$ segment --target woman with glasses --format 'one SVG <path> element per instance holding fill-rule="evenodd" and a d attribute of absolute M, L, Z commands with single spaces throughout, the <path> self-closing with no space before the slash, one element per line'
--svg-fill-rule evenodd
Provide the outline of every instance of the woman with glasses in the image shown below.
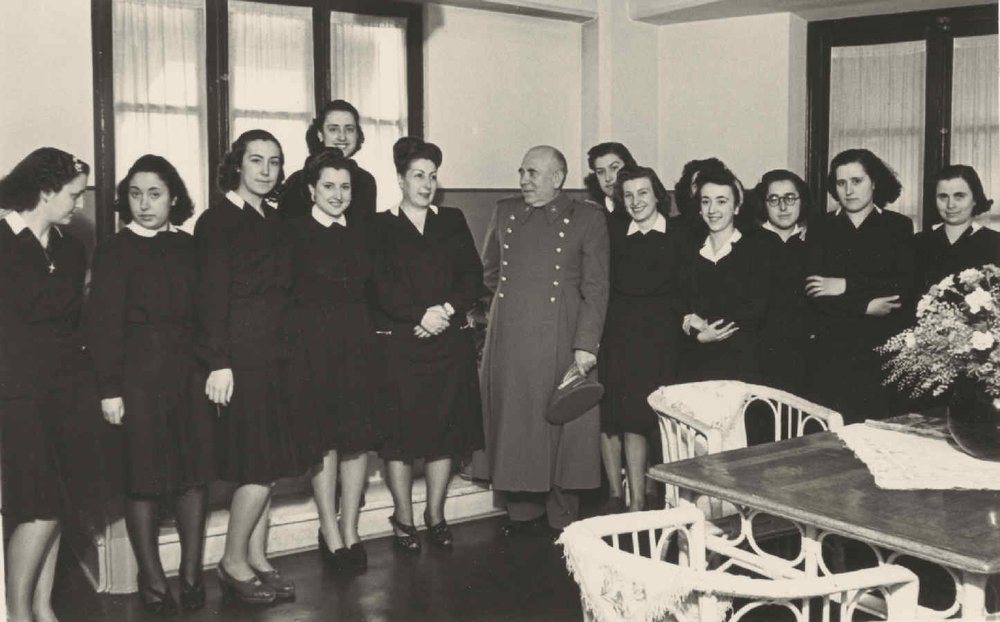
<path fill-rule="evenodd" d="M 697 176 L 694 195 L 697 199 L 703 224 L 700 229 L 701 245 L 694 244 L 683 251 L 684 261 L 679 278 L 678 315 L 684 333 L 689 337 L 681 372 L 687 381 L 730 379 L 760 382 L 759 337 L 764 321 L 771 290 L 771 259 L 770 244 L 763 236 L 752 233 L 749 226 L 737 227 L 737 220 L 744 202 L 743 187 L 733 173 L 722 164 L 701 170 Z"/>
<path fill-rule="evenodd" d="M 758 209 L 757 219 L 762 222 L 763 235 L 772 241 L 773 263 L 773 280 L 772 297 L 761 335 L 761 360 L 763 377 L 766 384 L 797 394 L 804 390 L 806 354 L 809 343 L 808 305 L 802 285 L 806 275 L 804 270 L 806 229 L 805 220 L 811 206 L 809 187 L 797 174 L 782 168 L 766 172 L 755 189 Z"/>
<path fill-rule="evenodd" d="M 822 215 L 811 227 L 808 235 L 805 288 L 815 319 L 815 338 L 809 362 L 808 379 L 810 398 L 841 413 L 847 423 L 890 416 L 890 393 L 882 383 L 881 359 L 873 349 L 906 326 L 907 315 L 900 309 L 910 296 L 914 282 L 914 260 L 912 248 L 912 220 L 885 208 L 901 194 L 901 183 L 888 165 L 868 149 L 850 149 L 836 155 L 831 162 L 827 179 L 829 193 L 839 204 L 838 210 Z"/>

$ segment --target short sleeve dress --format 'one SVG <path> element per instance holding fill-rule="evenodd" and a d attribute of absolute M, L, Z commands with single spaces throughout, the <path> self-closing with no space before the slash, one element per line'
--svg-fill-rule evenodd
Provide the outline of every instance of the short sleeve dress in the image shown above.
<path fill-rule="evenodd" d="M 377 304 L 384 317 L 380 324 L 392 331 L 386 345 L 385 406 L 382 410 L 384 440 L 381 454 L 384 459 L 403 460 L 443 458 L 483 447 L 482 415 L 473 335 L 463 319 L 482 291 L 483 277 L 482 265 L 463 213 L 456 208 L 434 207 L 428 210 L 423 233 L 398 209 L 377 214 L 375 219 Z M 449 327 L 439 335 L 424 339 L 417 338 L 413 332 L 427 308 L 448 302 L 455 310 Z"/>
<path fill-rule="evenodd" d="M 208 482 L 215 477 L 213 436 L 216 411 L 205 396 L 203 378 L 196 363 L 193 338 L 196 282 L 194 239 L 187 233 L 175 230 L 151 234 L 133 223 L 97 247 L 92 271 L 91 292 L 87 307 L 88 343 L 97 368 L 101 398 L 122 397 L 124 402 L 123 443 L 126 491 L 131 494 L 157 496 L 176 493 L 186 486 Z"/>

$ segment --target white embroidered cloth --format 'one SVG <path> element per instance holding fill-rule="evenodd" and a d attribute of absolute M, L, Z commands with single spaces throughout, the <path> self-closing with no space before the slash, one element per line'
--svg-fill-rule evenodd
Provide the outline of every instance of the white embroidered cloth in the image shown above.
<path fill-rule="evenodd" d="M 849 425 L 835 431 L 848 448 L 867 466 L 879 488 L 894 490 L 945 490 L 954 489 L 977 490 L 1000 490 L 1000 463 L 976 459 L 963 452 L 940 426 L 922 425 L 916 429 L 905 423 L 895 423 L 888 421 L 869 421 L 865 423 Z"/>
<path fill-rule="evenodd" d="M 743 408 L 750 394 L 750 390 L 746 384 L 738 381 L 703 381 L 661 387 L 649 395 L 647 402 L 655 411 L 668 413 L 674 410 L 717 429 L 721 432 L 723 451 L 746 447 L 746 435 Z"/>
<path fill-rule="evenodd" d="M 678 620 L 702 620 L 698 615 L 698 603 L 695 588 L 704 582 L 704 572 L 636 555 L 614 548 L 602 540 L 602 536 L 625 533 L 642 528 L 654 514 L 666 515 L 675 510 L 660 510 L 653 512 L 644 512 L 597 517 L 575 522 L 565 529 L 556 543 L 563 545 L 567 568 L 580 587 L 583 604 L 597 622 L 666 622 Z M 717 607 L 719 622 L 728 615 L 729 606 Z M 720 602 L 728 604 L 727 600 L 719 598 Z"/>

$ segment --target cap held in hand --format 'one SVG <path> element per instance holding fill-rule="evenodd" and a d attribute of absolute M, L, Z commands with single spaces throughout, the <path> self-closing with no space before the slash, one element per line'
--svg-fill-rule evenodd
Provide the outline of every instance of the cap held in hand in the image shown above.
<path fill-rule="evenodd" d="M 550 399 L 546 416 L 548 422 L 557 425 L 561 425 L 577 419 L 599 403 L 604 393 L 604 388 L 599 382 L 590 379 L 580 371 L 574 362 L 564 375 L 559 385 L 555 389 Z"/>

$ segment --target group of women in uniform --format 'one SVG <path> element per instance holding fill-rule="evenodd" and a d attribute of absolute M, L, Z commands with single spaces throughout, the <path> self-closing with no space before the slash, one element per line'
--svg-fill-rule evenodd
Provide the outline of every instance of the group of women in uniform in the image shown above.
<path fill-rule="evenodd" d="M 443 155 L 437 145 L 405 137 L 392 148 L 402 200 L 390 211 L 375 213 L 375 179 L 351 159 L 365 143 L 359 113 L 341 99 L 325 106 L 307 132 L 310 155 L 302 169 L 285 180 L 283 147 L 269 131 L 251 130 L 238 137 L 219 166 L 216 194 L 191 235 L 177 229 L 195 210 L 183 180 L 170 162 L 154 154 L 138 158 L 118 185 L 115 206 L 123 228 L 97 246 L 85 305 L 85 248 L 64 230 L 85 191 L 89 165 L 58 149 L 41 148 L 26 156 L 0 183 L 0 206 L 9 210 L 0 223 L 0 403 L 2 410 L 3 509 L 7 528 L 7 589 L 10 620 L 54 620 L 50 603 L 61 520 L 71 505 L 68 487 L 88 489 L 83 473 L 103 470 L 98 435 L 78 422 L 103 419 L 114 427 L 128 534 L 137 558 L 139 595 L 146 610 L 164 615 L 205 606 L 202 569 L 208 483 L 218 478 L 235 483 L 218 577 L 226 598 L 264 604 L 295 596 L 295 587 L 265 556 L 271 487 L 279 478 L 309 474 L 319 515 L 318 545 L 324 563 L 344 574 L 364 572 L 368 560 L 357 530 L 370 450 L 380 451 L 395 509 L 390 521 L 397 547 L 412 553 L 421 549 L 412 502 L 413 462 L 424 459 L 427 539 L 437 547 L 453 543 L 443 510 L 454 457 L 483 446 L 476 354 L 466 315 L 483 293 L 482 264 L 461 210 L 433 205 Z M 913 296 L 948 272 L 999 260 L 999 235 L 973 222 L 989 205 L 974 169 L 948 166 L 935 179 L 941 226 L 913 237 L 911 221 L 884 208 L 899 196 L 900 185 L 889 167 L 866 149 L 844 151 L 831 162 L 827 187 L 840 208 L 804 223 L 812 208 L 809 187 L 789 170 L 768 171 L 750 192 L 717 158 L 689 162 L 674 190 L 679 215 L 671 217 L 668 192 L 654 170 L 639 166 L 623 144 L 603 143 L 590 151 L 588 186 L 607 210 L 611 243 L 611 295 L 598 368 L 607 393 L 602 404 L 602 451 L 612 484 L 613 510 L 623 509 L 619 482 L 623 449 L 631 490 L 640 491 L 655 420 L 644 399 L 655 387 L 675 382 L 727 378 L 766 383 L 811 397 L 855 420 L 891 412 L 873 348 L 908 321 Z M 165 505 L 173 508 L 181 545 L 179 603 L 170 592 L 158 552 L 159 520 Z M 630 510 L 643 509 L 646 497 L 633 493 Z"/>
<path fill-rule="evenodd" d="M 86 187 L 89 166 L 63 151 L 45 147 L 29 154 L 0 183 L 0 205 L 10 210 L 0 225 L 0 377 L 3 432 L 3 508 L 10 539 L 6 550 L 10 620 L 53 620 L 50 599 L 61 523 L 74 509 L 66 494 L 67 466 L 108 450 L 122 456 L 116 473 L 111 463 L 89 464 L 90 476 L 120 479 L 128 534 L 138 562 L 139 596 L 146 611 L 166 615 L 205 606 L 202 570 L 208 483 L 218 478 L 234 483 L 225 548 L 216 572 L 225 598 L 264 604 L 295 596 L 295 585 L 271 565 L 265 553 L 271 488 L 278 478 L 310 475 L 319 516 L 319 549 L 324 563 L 345 576 L 365 571 L 368 559 L 357 530 L 370 450 L 378 450 L 387 463 L 386 479 L 396 507 L 390 520 L 398 547 L 412 553 L 421 549 L 412 509 L 413 461 L 425 460 L 427 538 L 434 546 L 449 547 L 453 538 L 443 512 L 452 458 L 483 446 L 475 347 L 464 318 L 482 292 L 482 265 L 461 210 L 433 205 L 442 153 L 437 146 L 412 137 L 399 140 L 392 150 L 403 198 L 397 209 L 375 215 L 375 180 L 351 159 L 365 141 L 357 109 L 341 100 L 331 102 L 308 129 L 309 159 L 285 184 L 281 143 L 266 130 L 250 130 L 237 138 L 219 166 L 216 197 L 197 221 L 193 237 L 176 227 L 193 214 L 193 203 L 176 168 L 161 156 L 144 155 L 135 162 L 117 187 L 116 206 L 123 228 L 96 248 L 88 300 L 84 303 L 86 261 L 83 245 L 57 226 L 69 223 Z M 160 517 L 165 506 L 173 507 L 181 546 L 179 604 L 170 591 L 158 551 Z M 68 421 L 100 420 L 100 412 L 116 434 L 85 429 L 67 439 Z"/>
<path fill-rule="evenodd" d="M 730 379 L 769 385 L 805 397 L 842 413 L 848 422 L 885 417 L 913 404 L 882 383 L 881 361 L 874 349 L 912 322 L 916 299 L 944 276 L 969 267 L 1000 262 L 1000 234 L 975 222 L 991 206 L 976 170 L 964 165 L 945 166 L 933 179 L 939 222 L 914 237 L 911 219 L 885 208 L 899 197 L 902 186 L 889 166 L 867 149 L 849 149 L 832 158 L 827 179 L 828 190 L 838 209 L 814 216 L 811 190 L 797 174 L 786 170 L 768 170 L 750 191 L 716 158 L 688 162 L 674 191 L 678 214 L 671 218 L 667 193 L 654 170 L 639 166 L 623 144 L 603 143 L 590 150 L 588 186 L 595 200 L 606 205 L 611 245 L 611 292 L 598 369 L 605 391 L 601 406 L 602 456 L 609 485 L 605 512 L 623 511 L 622 454 L 630 493 L 629 511 L 641 510 L 652 500 L 642 493 L 648 447 L 659 447 L 655 416 L 645 399 L 656 387 L 681 382 Z M 773 431 L 748 423 L 748 440 L 773 440 Z"/>

